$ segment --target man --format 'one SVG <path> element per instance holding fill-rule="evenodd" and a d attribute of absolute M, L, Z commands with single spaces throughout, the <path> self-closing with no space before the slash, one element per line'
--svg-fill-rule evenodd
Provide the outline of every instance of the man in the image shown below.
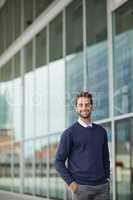
<path fill-rule="evenodd" d="M 79 117 L 78 121 L 73 124 L 72 126 L 65 130 L 61 137 L 60 143 L 57 152 L 55 162 L 55 166 L 60 175 L 69 186 L 69 187 L 74 194 L 75 200 L 105 200 L 109 199 L 109 189 L 110 167 L 109 154 L 107 138 L 107 134 L 104 128 L 101 127 L 101 126 L 91 122 L 91 113 L 93 108 L 93 104 L 92 95 L 87 92 L 82 92 L 76 96 L 76 112 L 78 113 Z M 68 161 L 67 166 L 66 165 L 66 160 Z"/>

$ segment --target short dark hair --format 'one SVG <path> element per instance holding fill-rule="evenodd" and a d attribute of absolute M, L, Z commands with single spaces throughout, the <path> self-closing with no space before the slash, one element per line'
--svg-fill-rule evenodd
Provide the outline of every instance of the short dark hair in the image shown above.
<path fill-rule="evenodd" d="M 77 102 L 80 97 L 86 97 L 90 99 L 90 102 L 92 106 L 93 104 L 92 94 L 87 91 L 81 91 L 80 93 L 76 95 L 75 103 L 77 106 Z"/>

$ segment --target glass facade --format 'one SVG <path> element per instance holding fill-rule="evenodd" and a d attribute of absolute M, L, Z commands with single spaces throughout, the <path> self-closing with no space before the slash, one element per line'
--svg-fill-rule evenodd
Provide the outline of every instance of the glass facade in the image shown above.
<path fill-rule="evenodd" d="M 83 34 L 83 5 L 81 0 L 76 0 L 71 3 L 66 9 L 66 39 L 65 37 L 66 45 L 66 92 L 66 112 L 67 118 L 66 125 L 68 126 L 75 121 L 76 117 L 74 105 L 74 100 L 75 94 L 81 90 L 83 90 L 84 85 L 83 84 Z"/>
<path fill-rule="evenodd" d="M 114 16 L 114 59 L 114 111 L 115 115 L 121 115 L 125 113 L 128 113 L 133 112 L 133 89 L 132 91 L 133 83 L 133 50 L 132 52 L 133 46 L 133 42 L 132 44 L 133 36 L 133 22 L 132 18 L 133 6 L 133 2 L 129 0 L 129 2 L 115 11 Z"/>
<path fill-rule="evenodd" d="M 87 1 L 86 8 L 86 14 L 87 36 L 87 74 L 88 78 L 87 85 L 88 90 L 91 91 L 94 97 L 94 103 L 93 120 L 97 120 L 109 117 L 109 113 L 108 92 L 108 61 L 107 40 L 107 19 L 106 4 L 106 0 L 103 0 L 101 4 L 100 0 L 99 2 L 91 1 Z"/>
<path fill-rule="evenodd" d="M 132 190 L 132 158 L 133 154 L 132 149 L 132 133 L 133 123 L 133 119 L 131 118 L 132 119 L 128 119 L 117 121 L 115 125 L 116 133 L 116 171 L 117 177 L 116 175 L 117 187 L 117 199 L 130 199 L 130 195 L 131 196 L 133 191 Z"/>
<path fill-rule="evenodd" d="M 133 82 L 133 32 L 132 34 L 133 24 L 132 16 L 133 12 L 133 1 L 129 0 L 125 3 L 117 8 L 110 9 L 107 0 L 98 1 L 90 0 L 73 0 L 64 7 L 48 23 L 21 48 L 2 66 L 0 66 L 0 151 L 1 155 L 0 160 L 0 189 L 16 192 L 20 192 L 31 195 L 63 200 L 72 200 L 74 197 L 55 169 L 54 162 L 55 155 L 60 136 L 64 129 L 72 124 L 77 119 L 74 102 L 76 93 L 87 88 L 93 95 L 94 103 L 94 108 L 92 120 L 100 124 L 107 130 L 110 154 L 111 166 L 111 170 L 110 195 L 112 200 L 131 200 L 133 193 L 133 182 L 132 178 L 133 158 L 132 138 L 133 120 L 133 94 L 132 90 Z M 11 0 L 7 0 L 0 4 L 0 55 L 1 57 L 11 44 L 15 44 L 15 40 L 26 32 L 31 27 L 35 20 L 40 18 L 43 11 L 51 11 L 54 7 L 55 0 Z M 112 46 L 112 67 L 109 61 L 111 56 L 109 51 Z M 110 26 L 109 23 L 109 12 L 112 20 Z M 112 37 L 112 42 L 110 45 L 110 33 Z M 113 30 L 112 34 L 109 27 L 109 25 Z M 112 74 L 110 74 L 110 68 L 112 68 Z"/>
<path fill-rule="evenodd" d="M 114 73 L 113 71 L 114 79 L 114 115 L 117 116 L 127 114 L 133 112 L 133 94 L 132 90 L 133 82 L 133 75 L 132 77 L 133 71 L 133 42 L 132 44 L 133 36 L 133 22 L 132 18 L 133 8 L 133 1 L 128 1 L 128 2 L 116 10 L 113 14 L 113 32 L 114 32 L 113 36 L 114 48 Z M 115 122 L 116 144 L 116 199 L 128 200 L 132 199 L 133 192 L 132 167 L 132 160 L 133 156 L 132 147 L 132 126 L 133 128 L 132 118 L 125 118 L 127 119 L 120 120 Z"/>

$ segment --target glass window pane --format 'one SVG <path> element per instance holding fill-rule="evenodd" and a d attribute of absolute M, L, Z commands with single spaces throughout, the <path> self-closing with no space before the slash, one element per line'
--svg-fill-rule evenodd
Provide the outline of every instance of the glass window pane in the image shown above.
<path fill-rule="evenodd" d="M 16 141 L 13 145 L 13 149 L 12 151 L 13 155 L 12 159 L 13 171 L 13 176 L 12 181 L 13 191 L 15 192 L 19 192 L 20 190 L 21 185 L 20 172 L 20 158 L 21 154 L 20 156 L 21 148 L 21 143 L 19 140 L 17 143 Z"/>
<path fill-rule="evenodd" d="M 37 34 L 35 38 L 36 44 L 36 68 L 41 67 L 45 65 L 46 65 L 46 57 L 47 55 L 46 50 L 46 45 L 47 45 L 46 41 L 47 43 L 46 38 L 47 40 L 46 35 L 46 29 L 43 29 L 42 31 Z"/>
<path fill-rule="evenodd" d="M 93 120 L 97 120 L 108 117 L 109 112 L 108 97 L 108 70 L 107 47 L 107 21 L 106 4 L 106 0 L 101 1 L 87 0 L 86 3 L 86 9 L 87 31 L 87 59 L 88 81 L 88 90 L 93 94 L 94 104 L 94 111 L 92 115 L 93 119 Z"/>
<path fill-rule="evenodd" d="M 132 52 L 133 46 L 133 15 L 132 17 L 133 9 L 133 1 L 131 0 L 125 4 L 115 11 L 114 16 L 114 22 L 113 26 L 115 31 L 114 32 L 114 111 L 115 115 L 120 115 L 126 113 L 132 112 L 133 110 L 133 58 L 133 50 Z"/>
<path fill-rule="evenodd" d="M 35 0 L 36 2 L 36 17 L 38 17 L 50 4 L 55 0 Z"/>
<path fill-rule="evenodd" d="M 50 24 L 49 29 L 50 30 L 49 32 L 50 36 L 48 37 L 50 37 L 50 41 L 49 45 L 50 45 L 49 49 L 50 53 L 50 62 L 55 61 L 53 60 L 57 60 L 61 58 L 62 58 L 63 54 L 63 47 L 62 43 L 63 45 L 62 38 L 63 34 L 62 33 L 62 14 L 58 15 Z"/>
<path fill-rule="evenodd" d="M 131 152 L 132 143 L 131 142 L 133 126 L 133 120 L 132 118 L 130 119 L 126 119 L 119 121 L 118 120 L 115 124 L 116 140 L 116 178 L 117 194 L 117 199 L 119 200 L 123 199 L 124 200 L 128 200 L 132 199 L 131 196 L 131 189 L 132 173 L 131 162 L 133 154 L 133 152 Z"/>
<path fill-rule="evenodd" d="M 33 52 L 32 44 L 32 40 L 31 42 L 27 44 L 24 48 L 25 54 L 24 60 L 25 66 L 24 65 L 25 73 L 24 80 L 25 84 L 24 95 L 24 110 L 25 130 L 25 134 L 24 132 L 25 137 L 33 137 L 34 135 L 35 130 L 34 129 L 34 111 L 35 101 L 34 94 L 35 96 L 34 89 L 34 72 L 32 71 L 33 69 L 33 64 L 32 55 L 33 57 L 32 50 Z"/>
<path fill-rule="evenodd" d="M 0 161 L 0 187 L 1 189 L 11 191 L 12 182 L 11 175 L 11 141 L 9 136 L 7 135 L 9 134 L 7 130 L 3 131 L 3 133 L 0 129 L 0 135 L 3 134 L 5 134 L 5 140 L 3 137 L 1 141 L 0 139 L 0 154 L 1 152 Z"/>
<path fill-rule="evenodd" d="M 1 55 L 4 50 L 4 45 L 5 41 L 4 37 L 5 39 L 4 30 L 4 25 L 3 14 L 3 10 L 1 10 L 0 13 L 0 28 L 1 26 L 0 36 L 1 40 L 0 38 L 0 53 Z"/>
<path fill-rule="evenodd" d="M 28 194 L 32 194 L 33 192 L 34 187 L 33 176 L 33 166 L 34 156 L 33 145 L 33 141 L 27 141 L 29 142 L 25 142 L 24 145 L 24 193 Z"/>
<path fill-rule="evenodd" d="M 25 124 L 24 129 L 25 127 L 24 135 L 26 138 L 29 137 L 34 137 L 35 133 L 34 124 L 34 108 L 35 104 L 34 93 L 34 85 L 33 72 L 28 72 L 30 73 L 25 74 L 25 97 L 24 112 L 24 116 Z"/>
<path fill-rule="evenodd" d="M 35 39 L 36 43 L 36 60 L 35 79 L 35 84 L 34 82 L 35 88 L 35 128 L 35 134 L 36 136 L 49 134 L 48 133 L 48 68 L 46 64 L 46 38 L 46 29 L 43 29 L 36 37 Z"/>
<path fill-rule="evenodd" d="M 25 67 L 24 65 L 25 72 L 29 72 L 33 70 L 33 41 L 29 42 L 24 48 L 24 61 Z"/>
<path fill-rule="evenodd" d="M 13 96 L 13 91 L 12 76 L 12 65 L 10 61 L 9 63 L 8 63 L 0 69 L 0 128 L 1 130 L 5 130 L 5 134 L 7 131 L 7 133 L 9 132 L 10 134 L 11 140 L 13 136 L 13 125 L 12 127 L 13 119 L 13 108 L 12 104 Z M 5 137 L 4 134 L 3 136 Z"/>
<path fill-rule="evenodd" d="M 20 60 L 20 53 L 19 53 L 13 58 L 14 60 L 14 66 L 13 64 L 14 69 L 12 70 L 14 70 L 13 77 L 13 103 L 12 101 L 13 105 L 13 121 L 14 137 L 13 135 L 15 141 L 16 140 L 23 138 L 22 137 L 22 130 L 21 132 L 22 127 L 21 122 L 22 124 L 22 117 L 21 119 L 22 115 L 22 81 L 21 77 Z"/>
<path fill-rule="evenodd" d="M 110 186 L 110 192 L 111 200 L 112 200 L 113 196 L 112 189 L 112 183 L 113 175 L 112 177 L 113 173 L 112 175 L 113 168 L 113 164 L 112 149 L 112 134 L 111 125 L 108 121 L 108 123 L 105 123 L 101 124 L 104 129 L 105 127 L 106 132 L 107 130 L 108 144 L 109 149 L 110 163 L 110 181 L 111 179 Z"/>
<path fill-rule="evenodd" d="M 57 145 L 59 141 L 59 138 L 60 134 L 55 134 L 57 135 L 51 136 L 49 138 L 49 153 L 50 157 L 49 168 L 50 186 L 49 190 L 50 194 L 50 198 L 55 198 L 63 200 L 64 198 L 65 183 L 64 182 L 62 178 L 60 177 L 55 168 L 54 165 L 55 156 L 57 148 Z"/>
<path fill-rule="evenodd" d="M 35 110 L 35 134 L 36 136 L 43 135 L 47 135 L 48 133 L 48 100 L 47 95 L 48 93 L 47 88 L 48 90 L 47 75 L 47 68 L 46 66 L 42 66 L 44 67 L 37 68 L 35 72 L 35 89 L 36 87 L 35 96 L 35 106 L 34 104 Z"/>
<path fill-rule="evenodd" d="M 83 15 L 82 11 L 83 9 L 81 0 L 74 0 L 66 9 L 66 54 L 67 52 L 66 61 L 66 110 L 67 114 L 66 121 L 67 126 L 68 126 L 74 122 L 76 118 L 76 115 L 74 105 L 74 101 L 75 95 L 78 91 L 83 90 Z"/>
<path fill-rule="evenodd" d="M 35 145 L 34 156 L 35 154 L 35 194 L 39 196 L 47 197 L 48 187 L 48 168 L 47 164 L 48 158 L 48 138 L 44 137 L 46 138 L 43 138 L 36 140 Z"/>
<path fill-rule="evenodd" d="M 5 22 L 5 34 L 4 38 L 6 38 L 6 48 L 12 43 L 13 39 L 13 19 L 12 21 L 13 17 L 12 19 L 13 10 L 13 6 L 12 1 L 8 0 L 7 1 L 4 6 L 5 8 L 4 20 Z"/>
<path fill-rule="evenodd" d="M 11 1 L 11 2 L 13 6 L 13 27 L 14 35 L 12 36 L 14 36 L 13 40 L 15 40 L 21 33 L 21 9 L 22 11 L 21 6 L 21 2 L 17 0 L 15 0 Z"/>
<path fill-rule="evenodd" d="M 62 58 L 62 47 L 63 43 L 62 38 L 62 14 L 61 14 L 55 18 L 54 21 L 51 22 L 50 27 L 50 42 L 49 40 L 50 46 L 50 62 L 48 68 L 49 66 L 49 132 L 52 133 L 56 133 L 63 129 L 65 125 L 65 90 L 64 92 L 65 86 L 65 68 L 64 61 Z"/>
<path fill-rule="evenodd" d="M 25 29 L 33 23 L 33 1 L 35 0 L 24 0 L 24 27 Z"/>

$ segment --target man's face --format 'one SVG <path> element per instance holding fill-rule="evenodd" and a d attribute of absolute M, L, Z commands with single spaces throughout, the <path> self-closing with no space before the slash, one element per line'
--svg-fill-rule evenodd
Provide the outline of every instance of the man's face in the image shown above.
<path fill-rule="evenodd" d="M 92 109 L 92 105 L 90 101 L 90 98 L 86 97 L 79 97 L 77 101 L 76 110 L 76 111 L 79 115 L 81 118 L 89 118 L 91 115 Z"/>

